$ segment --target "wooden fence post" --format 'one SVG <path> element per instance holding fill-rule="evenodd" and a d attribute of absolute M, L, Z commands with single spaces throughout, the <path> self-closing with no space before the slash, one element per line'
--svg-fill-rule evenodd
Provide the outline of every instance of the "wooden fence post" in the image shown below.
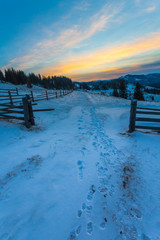
<path fill-rule="evenodd" d="M 13 105 L 13 103 L 11 93 L 9 90 L 8 92 L 10 100 L 10 104 Z"/>
<path fill-rule="evenodd" d="M 57 97 L 57 90 L 56 92 L 56 99 Z"/>
<path fill-rule="evenodd" d="M 16 88 L 17 97 L 19 95 L 18 90 L 18 88 Z"/>
<path fill-rule="evenodd" d="M 31 125 L 35 125 L 35 123 L 33 113 L 31 100 L 29 95 L 26 95 L 26 97 L 23 97 L 22 101 L 23 100 L 24 116 L 25 125 L 28 129 Z"/>
<path fill-rule="evenodd" d="M 29 128 L 31 124 L 29 120 L 29 110 L 28 101 L 27 97 L 23 97 L 22 101 L 23 101 L 24 115 L 25 126 L 28 128 Z"/>
<path fill-rule="evenodd" d="M 35 125 L 34 117 L 33 112 L 32 106 L 31 99 L 29 95 L 26 96 L 28 101 L 29 117 L 29 120 L 31 124 L 31 125 Z"/>
<path fill-rule="evenodd" d="M 132 100 L 131 103 L 130 116 L 129 131 L 131 133 L 135 131 L 135 125 L 136 117 L 136 113 L 137 101 L 136 100 Z"/>
<path fill-rule="evenodd" d="M 46 97 L 48 101 L 48 94 L 46 90 Z"/>
<path fill-rule="evenodd" d="M 31 90 L 31 95 L 33 103 L 34 101 L 33 90 L 32 92 Z"/>

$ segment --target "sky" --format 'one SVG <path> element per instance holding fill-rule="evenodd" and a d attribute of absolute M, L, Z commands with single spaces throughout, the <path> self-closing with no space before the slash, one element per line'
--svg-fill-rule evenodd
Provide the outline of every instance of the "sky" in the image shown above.
<path fill-rule="evenodd" d="M 45 76 L 54 75 L 65 75 L 75 81 L 86 81 L 112 79 L 128 74 L 135 74 L 160 73 L 160 0 L 79 0 L 15 0 L 0 0 L 1 11 L 0 12 L 0 69 L 4 70 L 11 67 L 23 70 L 27 73 L 31 72 L 38 73 Z"/>

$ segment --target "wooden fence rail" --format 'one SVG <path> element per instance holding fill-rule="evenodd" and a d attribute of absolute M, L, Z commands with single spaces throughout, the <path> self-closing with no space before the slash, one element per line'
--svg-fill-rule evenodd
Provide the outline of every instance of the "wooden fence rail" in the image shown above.
<path fill-rule="evenodd" d="M 160 118 L 153 118 L 153 115 L 159 117 L 160 115 L 160 109 L 152 108 L 137 107 L 137 102 L 136 100 L 132 100 L 131 102 L 130 115 L 129 132 L 134 132 L 136 128 L 137 129 L 146 129 L 160 132 L 160 126 L 151 126 L 137 125 L 136 122 L 155 123 L 160 123 Z M 141 115 L 149 115 L 149 117 L 144 117 Z M 141 116 L 139 116 L 137 118 L 137 114 Z"/>
<path fill-rule="evenodd" d="M 20 106 L 4 104 L 0 104 L 0 119 L 6 120 L 10 119 L 23 120 L 26 127 L 29 128 L 32 126 L 30 125 L 35 125 L 35 121 L 34 117 L 33 112 L 50 111 L 52 111 L 55 109 L 39 109 L 33 110 L 32 106 L 38 104 L 32 103 L 31 99 L 29 95 L 25 95 L 27 96 L 23 97 L 22 101 L 23 105 L 22 103 Z M 20 113 L 20 117 L 19 115 Z"/>
<path fill-rule="evenodd" d="M 6 93 L 1 95 L 0 96 L 0 119 L 6 120 L 11 119 L 15 119 L 24 121 L 25 126 L 28 128 L 35 124 L 35 120 L 33 112 L 51 111 L 55 110 L 53 108 L 51 109 L 39 109 L 33 110 L 32 106 L 37 105 L 36 101 L 37 102 L 43 100 L 48 100 L 59 97 L 62 97 L 62 92 L 60 91 L 52 92 L 46 91 L 41 94 L 37 95 L 35 93 L 35 96 L 32 90 L 30 94 L 22 95 L 24 94 L 19 95 L 19 92 L 16 90 L 8 90 L 8 89 L 4 92 L 0 90 L 0 94 L 1 92 Z M 66 95 L 72 92 L 72 90 L 66 90 L 68 91 L 63 91 L 63 95 Z M 16 94 L 13 93 L 17 92 L 16 93 Z"/>
<path fill-rule="evenodd" d="M 63 90 L 63 92 L 60 90 L 53 91 L 51 90 L 47 91 L 43 90 L 40 91 L 42 92 L 38 92 L 38 93 L 33 90 L 26 94 L 29 95 L 31 97 L 31 101 L 33 102 L 45 100 L 49 100 L 55 98 L 61 97 L 68 94 L 72 92 L 74 90 Z M 10 103 L 12 105 L 16 103 L 21 103 L 22 97 L 26 95 L 24 94 L 19 94 L 19 93 L 18 89 L 9 89 L 11 90 L 5 89 L 0 89 L 0 103 L 1 101 Z"/>

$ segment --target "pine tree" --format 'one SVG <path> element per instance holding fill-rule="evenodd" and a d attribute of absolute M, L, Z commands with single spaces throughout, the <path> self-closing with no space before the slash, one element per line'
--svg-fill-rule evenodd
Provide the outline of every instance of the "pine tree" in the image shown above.
<path fill-rule="evenodd" d="M 123 98 L 127 99 L 127 95 L 128 97 L 126 86 L 125 81 L 123 78 L 120 82 L 119 91 L 119 95 L 122 99 Z"/>
<path fill-rule="evenodd" d="M 3 73 L 0 69 L 0 81 L 4 82 L 5 80 L 5 78 Z"/>
<path fill-rule="evenodd" d="M 118 97 L 119 97 L 119 94 L 117 90 L 117 87 L 116 82 L 113 87 L 113 96 Z"/>
<path fill-rule="evenodd" d="M 143 93 L 141 89 L 141 86 L 137 81 L 136 86 L 134 92 L 134 99 L 140 100 L 144 100 L 144 98 Z"/>

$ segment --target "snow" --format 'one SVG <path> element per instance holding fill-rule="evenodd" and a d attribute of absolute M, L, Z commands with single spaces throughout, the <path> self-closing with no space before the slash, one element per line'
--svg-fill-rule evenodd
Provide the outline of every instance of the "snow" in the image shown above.
<path fill-rule="evenodd" d="M 7 240 L 12 239 L 19 240 L 74 240 L 88 240 L 149 239 L 155 240 L 160 239 L 160 163 L 159 134 L 155 133 L 150 134 L 146 132 L 138 131 L 132 134 L 127 133 L 129 122 L 130 101 L 123 99 L 97 94 L 90 94 L 86 92 L 74 92 L 62 98 L 46 101 L 41 101 L 33 108 L 56 108 L 53 112 L 35 112 L 36 125 L 28 130 L 22 125 L 15 122 L 0 121 L 0 149 L 1 153 L 0 164 L 0 240 Z M 159 107 L 159 103 L 153 102 L 140 102 L 140 106 Z"/>
<path fill-rule="evenodd" d="M 152 102 L 160 102 L 160 95 L 156 94 L 150 94 L 144 91 L 143 92 L 143 93 L 145 101 Z M 114 89 L 110 88 L 107 90 L 91 90 L 86 92 L 88 92 L 98 94 L 100 94 L 108 96 L 113 96 L 113 90 Z M 127 92 L 129 97 L 127 98 L 131 99 L 133 97 L 135 88 L 136 85 L 134 84 L 129 83 L 131 84 L 127 84 Z M 155 88 L 146 86 L 146 88 L 150 89 L 154 89 Z M 119 92 L 118 88 L 117 91 Z"/>
<path fill-rule="evenodd" d="M 6 83 L 1 83 L 0 86 L 1 89 L 15 89 L 16 88 L 20 90 L 25 90 L 23 91 L 28 90 L 44 90 L 44 88 L 40 87 L 41 86 L 33 85 L 32 83 L 32 88 L 28 89 L 30 88 L 27 88 L 27 84 L 23 84 L 15 85 L 8 82 L 4 82 Z"/>

